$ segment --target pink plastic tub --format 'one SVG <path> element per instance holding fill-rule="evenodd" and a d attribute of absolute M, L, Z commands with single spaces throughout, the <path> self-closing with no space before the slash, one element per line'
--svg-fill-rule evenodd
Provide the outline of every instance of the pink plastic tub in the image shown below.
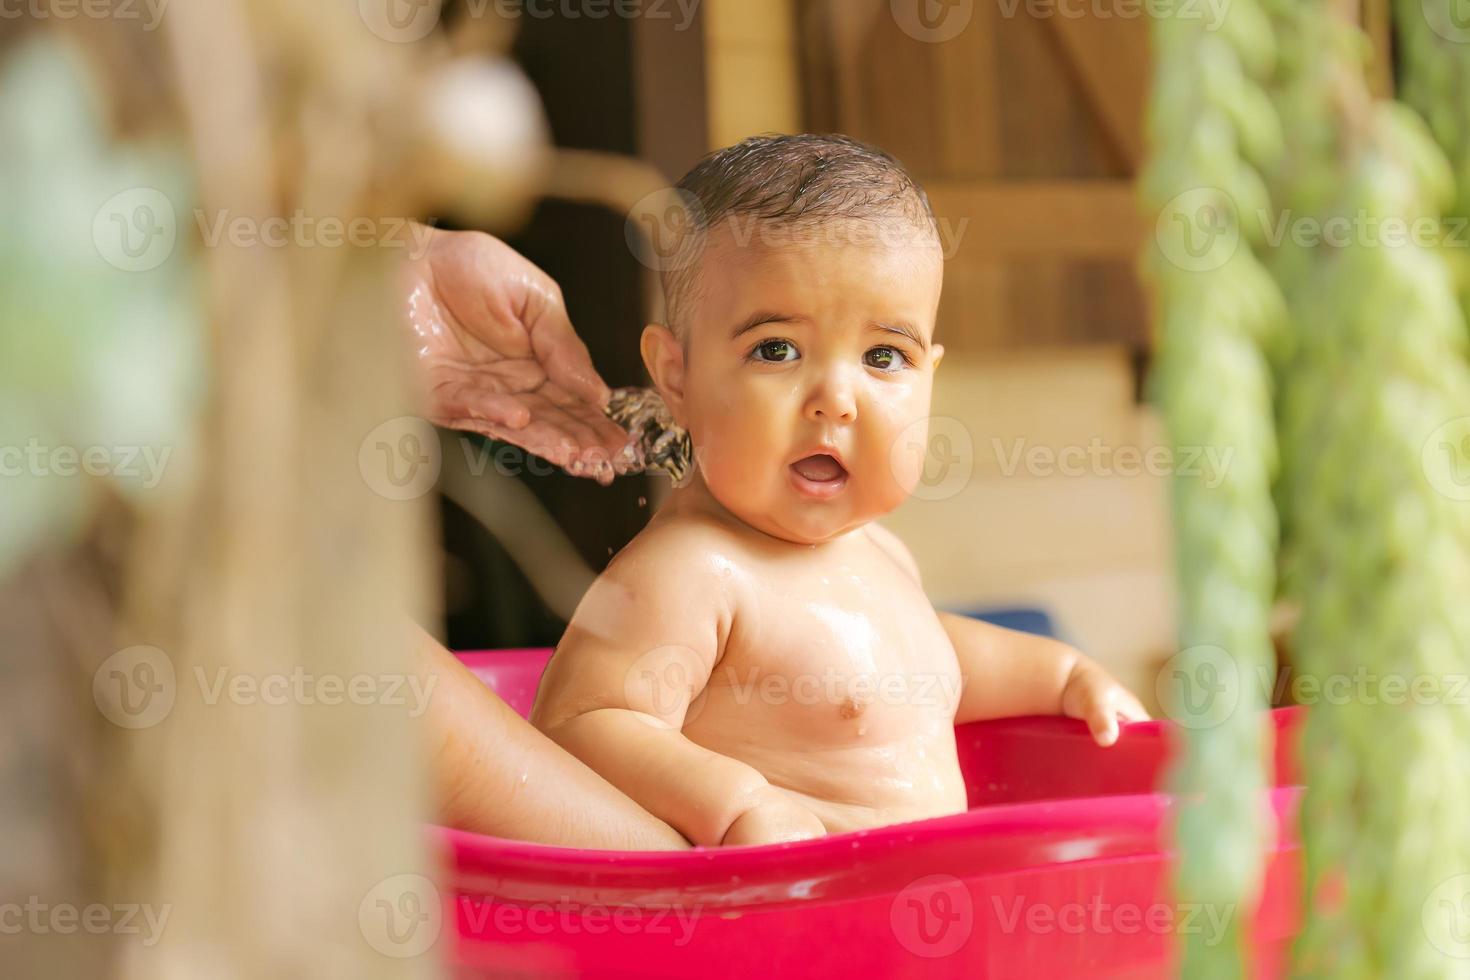
<path fill-rule="evenodd" d="M 1041 978 L 1172 976 L 1176 937 L 1187 930 L 1218 937 L 1224 916 L 1248 916 L 1258 977 L 1282 976 L 1288 944 L 1298 925 L 1299 848 L 1294 823 L 1300 788 L 1289 767 L 1289 737 L 1301 719 L 1297 709 L 1283 709 L 1263 719 L 1276 733 L 1276 785 L 1269 798 L 1280 828 L 1256 909 L 1200 909 L 1174 904 L 1167 889 L 1168 853 L 1165 840 L 1171 798 L 1153 791 L 1165 759 L 1168 725 L 1158 722 L 1130 725 L 1111 749 L 1097 748 L 1081 723 L 1059 718 L 1024 718 L 959 726 L 956 735 L 971 808 L 964 814 L 787 845 L 677 853 L 609 852 L 556 848 L 439 829 L 449 854 L 447 923 L 455 922 L 455 976 L 749 977 L 774 975 Z M 527 713 L 549 650 L 519 650 L 463 654 L 464 661 L 518 711 Z"/>

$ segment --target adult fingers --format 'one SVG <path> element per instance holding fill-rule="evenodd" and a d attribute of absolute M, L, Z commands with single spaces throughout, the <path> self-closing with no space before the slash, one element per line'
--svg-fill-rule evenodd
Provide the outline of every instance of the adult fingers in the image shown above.
<path fill-rule="evenodd" d="M 605 485 L 611 482 L 615 474 L 610 454 L 598 445 L 595 434 L 591 426 L 548 405 L 537 408 L 535 421 L 525 430 L 516 434 L 517 443 L 563 469 L 571 475 L 590 477 Z"/>
<path fill-rule="evenodd" d="M 531 339 L 532 351 L 553 383 L 599 410 L 606 405 L 610 396 L 610 390 L 593 366 L 586 346 L 573 329 L 559 293 L 553 293 L 548 290 L 537 290 L 533 301 L 527 304 L 525 326 Z"/>
<path fill-rule="evenodd" d="M 514 394 L 494 390 L 466 381 L 450 381 L 437 386 L 433 398 L 437 408 L 431 421 L 443 427 L 481 431 L 476 423 L 487 424 L 512 431 L 524 429 L 531 422 L 532 412 L 523 399 Z"/>
<path fill-rule="evenodd" d="M 575 433 L 581 450 L 593 455 L 606 458 L 616 473 L 627 473 L 637 468 L 638 454 L 633 446 L 634 438 L 627 430 L 609 418 L 599 409 L 554 385 L 549 385 L 541 392 L 568 417 L 580 423 L 586 430 Z M 546 417 L 550 420 L 554 417 L 548 413 Z"/>
<path fill-rule="evenodd" d="M 453 405 L 432 419 L 437 425 L 483 434 L 515 445 L 542 458 L 576 476 L 592 477 L 606 486 L 615 476 L 636 468 L 636 453 L 626 452 L 632 441 L 630 434 L 600 412 L 564 392 L 518 393 L 495 392 L 474 384 L 461 383 L 453 393 Z"/>

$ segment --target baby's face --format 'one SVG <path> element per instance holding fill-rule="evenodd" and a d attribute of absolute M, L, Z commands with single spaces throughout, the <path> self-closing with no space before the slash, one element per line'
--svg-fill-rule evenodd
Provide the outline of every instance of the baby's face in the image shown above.
<path fill-rule="evenodd" d="M 762 245 L 759 230 L 742 246 L 725 224 L 712 233 L 701 261 L 698 290 L 689 305 L 681 390 L 669 403 L 677 418 L 690 431 L 699 473 L 713 498 L 742 521 L 773 536 L 798 543 L 822 543 L 889 512 L 908 496 L 920 475 L 927 428 L 933 373 L 944 351 L 931 341 L 943 281 L 940 247 L 915 231 L 886 237 L 902 245 L 870 243 L 832 245 L 827 243 L 770 247 Z"/>

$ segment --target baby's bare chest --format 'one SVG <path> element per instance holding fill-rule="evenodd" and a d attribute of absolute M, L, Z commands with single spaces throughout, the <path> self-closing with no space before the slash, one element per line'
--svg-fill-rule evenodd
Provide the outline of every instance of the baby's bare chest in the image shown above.
<path fill-rule="evenodd" d="M 748 720 L 758 716 L 775 729 L 798 729 L 821 740 L 822 733 L 843 741 L 859 734 L 881 741 L 932 727 L 947 731 L 958 702 L 960 675 L 952 645 L 917 581 L 885 561 L 812 567 L 795 573 L 751 577 L 741 594 L 727 642 L 707 688 L 707 706 L 719 714 L 736 711 Z"/>

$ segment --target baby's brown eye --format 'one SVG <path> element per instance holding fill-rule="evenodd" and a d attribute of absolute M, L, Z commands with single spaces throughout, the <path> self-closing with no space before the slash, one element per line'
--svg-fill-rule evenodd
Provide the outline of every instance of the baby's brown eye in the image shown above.
<path fill-rule="evenodd" d="M 788 341 L 776 339 L 764 341 L 755 347 L 753 352 L 755 359 L 774 362 L 788 361 L 797 359 L 798 355 L 795 346 Z"/>
<path fill-rule="evenodd" d="M 865 353 L 865 363 L 880 370 L 888 371 L 895 370 L 903 365 L 908 360 L 901 352 L 891 347 L 875 347 Z"/>

